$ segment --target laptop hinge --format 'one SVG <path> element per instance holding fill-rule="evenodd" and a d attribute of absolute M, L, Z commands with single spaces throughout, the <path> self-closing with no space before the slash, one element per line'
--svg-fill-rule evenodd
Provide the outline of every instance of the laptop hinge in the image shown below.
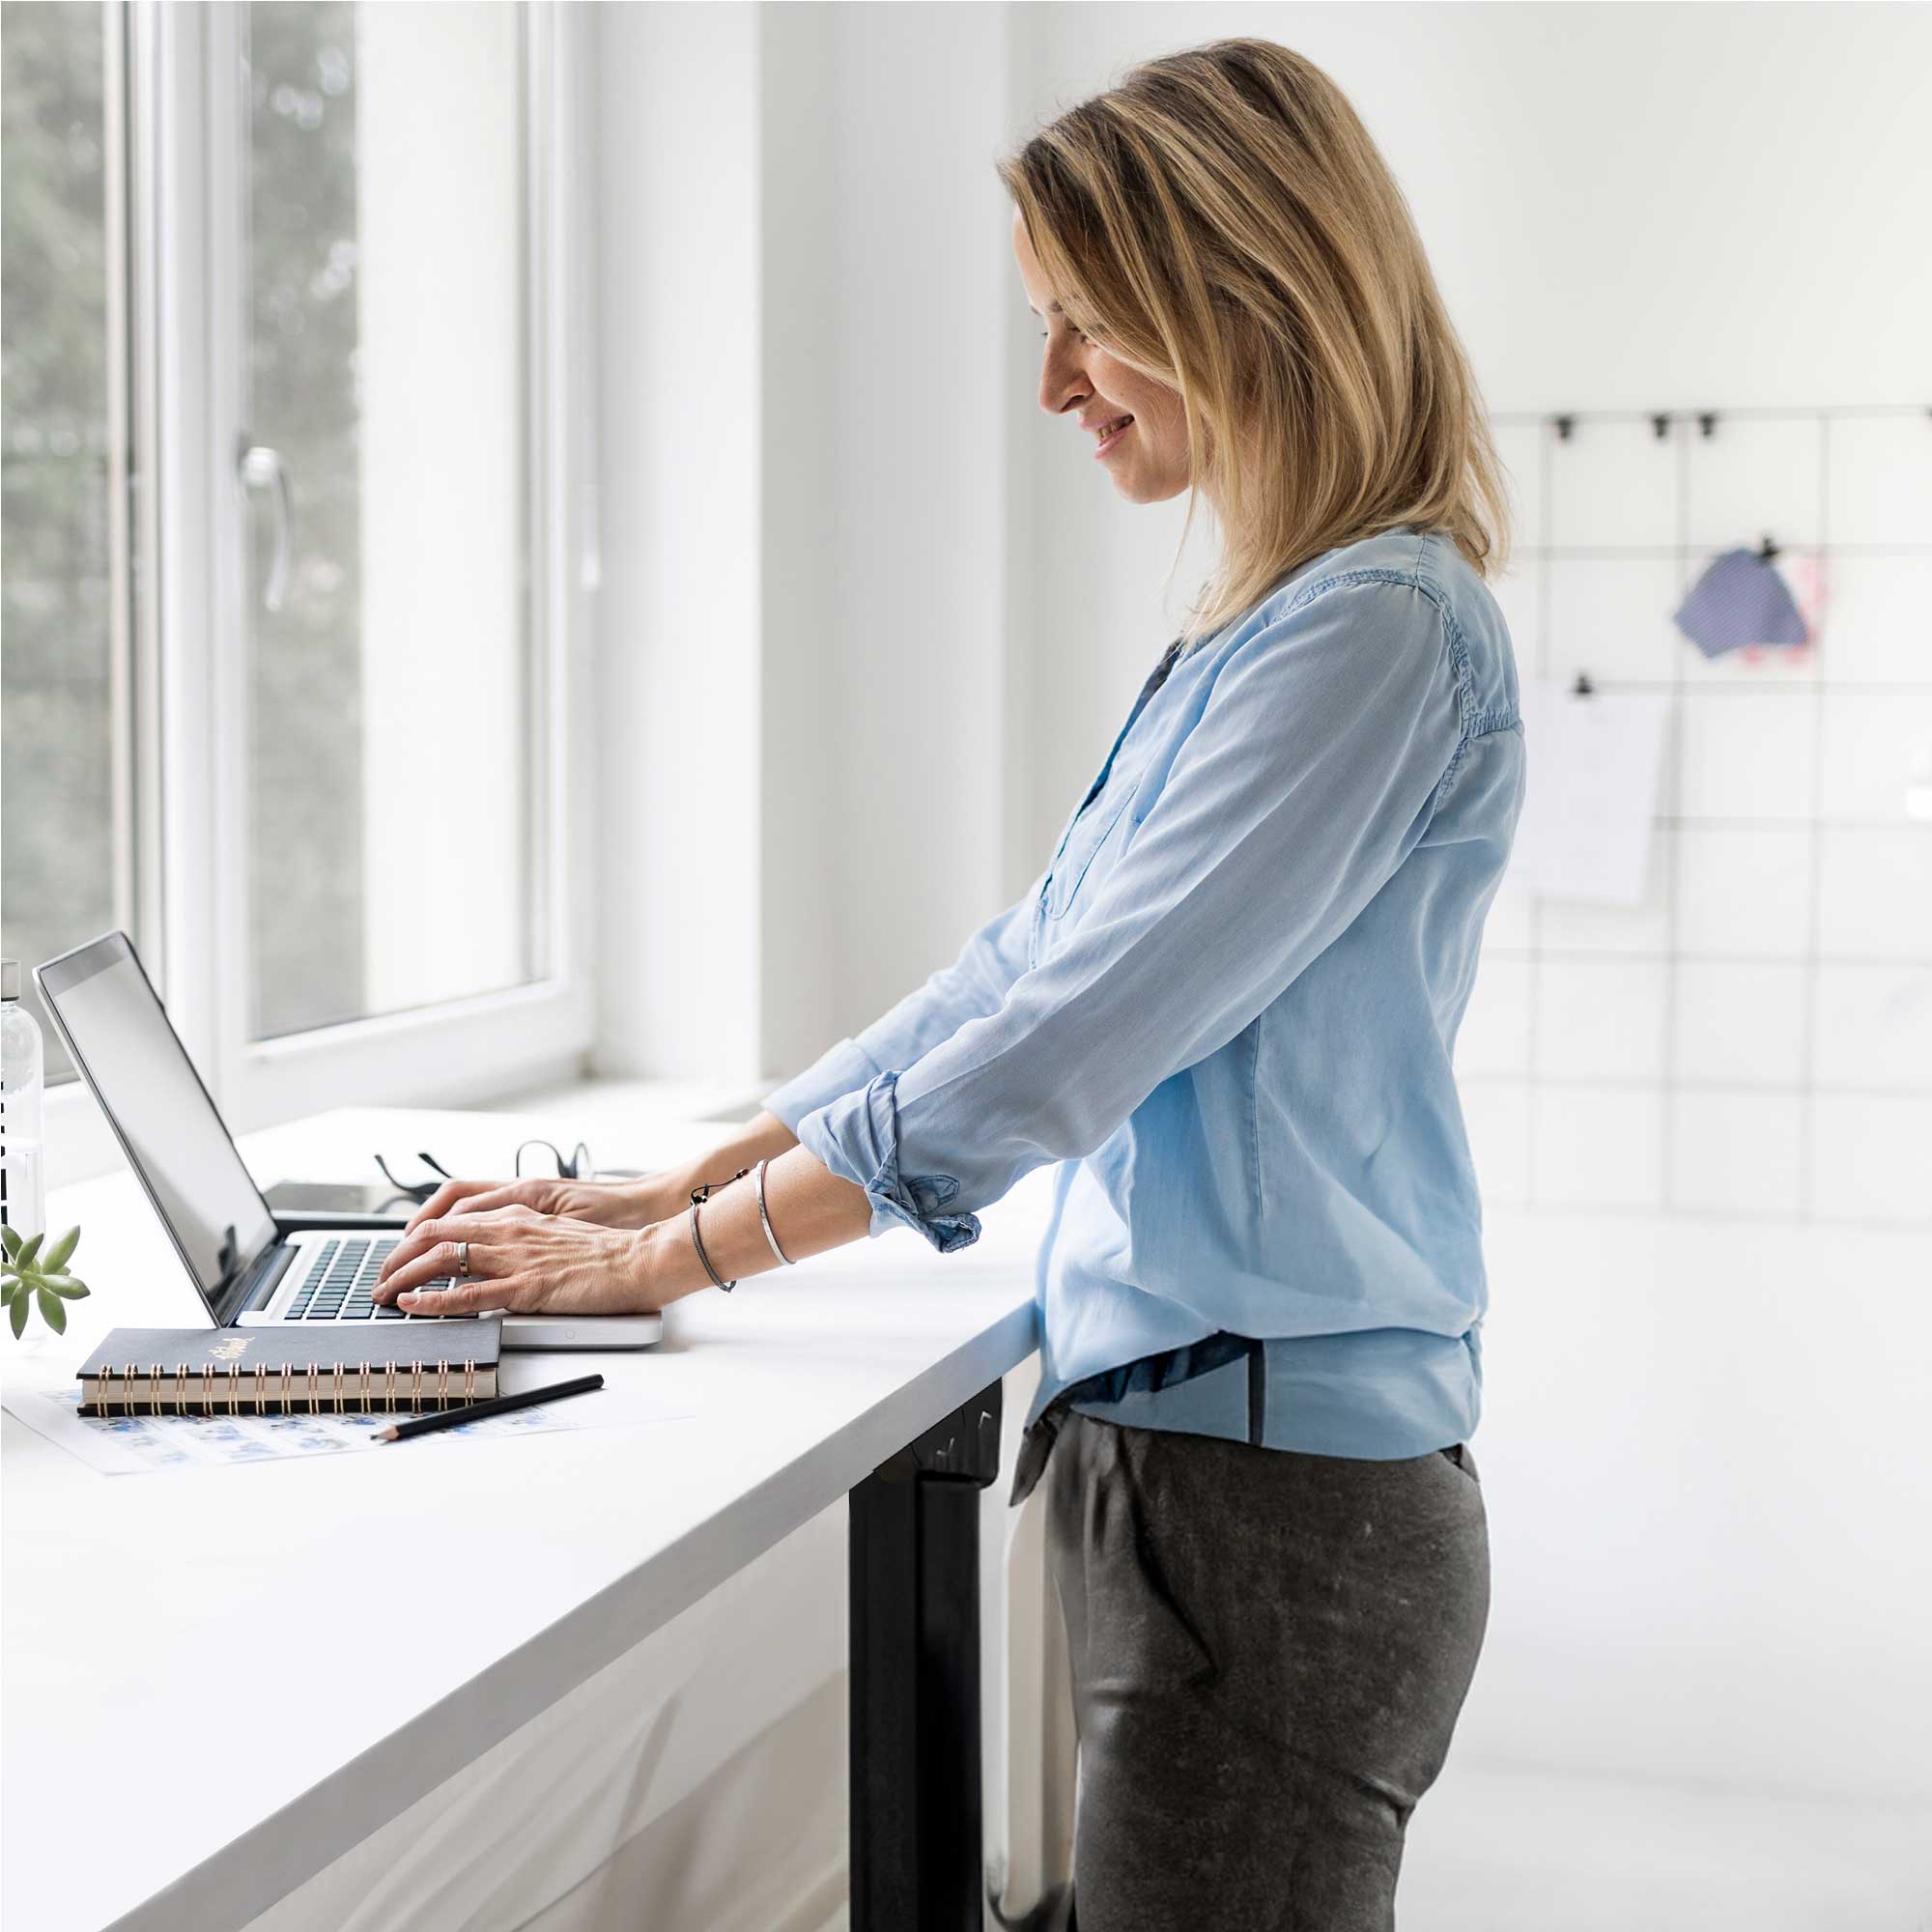
<path fill-rule="evenodd" d="M 268 1306 L 283 1274 L 292 1262 L 297 1251 L 294 1247 L 284 1244 L 270 1250 L 258 1269 L 253 1288 L 244 1290 L 244 1298 L 236 1315 L 258 1312 Z"/>

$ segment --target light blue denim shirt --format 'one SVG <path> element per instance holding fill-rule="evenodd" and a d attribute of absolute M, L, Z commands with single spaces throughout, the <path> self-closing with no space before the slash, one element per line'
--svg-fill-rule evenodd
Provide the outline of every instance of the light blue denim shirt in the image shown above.
<path fill-rule="evenodd" d="M 1043 1362 L 1029 1425 L 1070 1389 L 1067 1405 L 1108 1418 L 1337 1456 L 1395 1460 L 1455 1445 L 1477 1425 L 1486 1290 L 1478 1193 L 1451 1055 L 1524 792 L 1525 758 L 1512 645 L 1495 599 L 1445 535 L 1402 528 L 1332 550 L 1298 570 L 1256 608 L 1185 652 L 1130 718 L 1035 884 L 968 939 L 957 960 L 765 1100 L 827 1168 L 867 1190 L 873 1235 L 905 1224 L 948 1253 L 978 1237 L 976 1214 L 1037 1165 L 1061 1162 L 1037 1269 Z"/>

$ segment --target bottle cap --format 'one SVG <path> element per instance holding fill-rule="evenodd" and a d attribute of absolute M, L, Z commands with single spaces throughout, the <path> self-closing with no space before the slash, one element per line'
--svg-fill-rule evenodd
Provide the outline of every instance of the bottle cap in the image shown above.
<path fill-rule="evenodd" d="M 13 959 L 0 960 L 0 1002 L 12 1002 L 20 999 L 21 981 L 20 962 Z"/>

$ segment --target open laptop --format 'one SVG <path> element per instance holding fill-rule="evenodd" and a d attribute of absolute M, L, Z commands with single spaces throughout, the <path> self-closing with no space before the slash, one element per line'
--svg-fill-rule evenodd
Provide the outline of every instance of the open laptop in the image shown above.
<path fill-rule="evenodd" d="M 300 1227 L 297 1217 L 275 1217 L 258 1189 L 125 934 L 115 930 L 38 967 L 35 978 L 77 1067 L 100 1105 L 217 1326 L 348 1323 L 374 1328 L 387 1321 L 475 1319 L 469 1316 L 408 1315 L 394 1305 L 377 1308 L 371 1298 L 377 1272 L 401 1235 Z M 506 1350 L 602 1350 L 644 1348 L 661 1338 L 659 1316 L 504 1315 L 501 1346 Z"/>

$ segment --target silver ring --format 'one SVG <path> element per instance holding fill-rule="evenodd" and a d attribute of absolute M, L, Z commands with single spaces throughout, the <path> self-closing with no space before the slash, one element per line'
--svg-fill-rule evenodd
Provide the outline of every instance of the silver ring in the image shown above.
<path fill-rule="evenodd" d="M 456 1245 L 458 1275 L 468 1278 L 470 1274 L 469 1256 L 469 1244 L 466 1241 L 459 1241 Z"/>

